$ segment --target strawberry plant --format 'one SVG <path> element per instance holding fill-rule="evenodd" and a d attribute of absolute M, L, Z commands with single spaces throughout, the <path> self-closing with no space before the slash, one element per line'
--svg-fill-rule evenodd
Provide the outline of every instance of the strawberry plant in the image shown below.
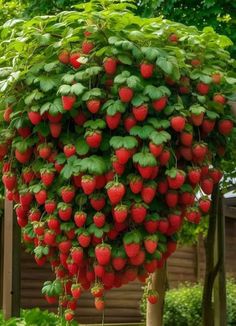
<path fill-rule="evenodd" d="M 137 279 L 144 281 L 149 274 L 162 267 L 165 261 L 176 249 L 179 233 L 184 224 L 198 224 L 210 211 L 210 196 L 214 187 L 222 178 L 222 159 L 228 156 L 227 145 L 231 143 L 232 133 L 235 123 L 226 99 L 235 91 L 235 79 L 232 72 L 235 63 L 223 48 L 221 37 L 212 31 L 200 32 L 195 28 L 155 19 L 140 19 L 126 9 L 126 5 L 118 2 L 109 5 L 104 9 L 99 2 L 94 2 L 78 12 L 63 12 L 57 15 L 19 23 L 13 31 L 6 25 L 4 32 L 11 40 L 11 44 L 17 44 L 14 49 L 6 42 L 0 43 L 0 51 L 4 52 L 0 77 L 0 102 L 6 106 L 3 115 L 5 128 L 1 134 L 0 156 L 4 163 L 2 180 L 7 192 L 7 199 L 14 200 L 18 224 L 22 229 L 24 240 L 41 267 L 48 260 L 55 274 L 55 281 L 44 284 L 43 292 L 48 302 L 57 302 L 64 310 L 67 322 L 73 319 L 77 301 L 82 291 L 90 290 L 95 298 L 95 306 L 99 311 L 104 309 L 106 291 Z M 158 302 L 158 295 L 150 289 L 148 300 L 153 303 Z M 19 37 L 28 39 L 23 48 L 19 45 Z M 191 62 L 201 52 L 201 64 Z M 220 80 L 215 78 L 216 74 L 220 75 Z"/>

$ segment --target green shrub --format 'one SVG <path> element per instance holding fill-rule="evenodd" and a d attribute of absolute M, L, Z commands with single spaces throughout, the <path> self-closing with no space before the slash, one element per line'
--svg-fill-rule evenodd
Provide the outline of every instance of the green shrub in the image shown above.
<path fill-rule="evenodd" d="M 202 285 L 198 284 L 195 285 L 185 284 L 176 289 L 169 290 L 166 294 L 165 302 L 164 315 L 164 326 L 197 326 L 201 325 L 201 310 L 202 292 L 203 288 Z M 227 281 L 227 324 L 228 326 L 236 324 L 236 281 L 231 279 Z"/>

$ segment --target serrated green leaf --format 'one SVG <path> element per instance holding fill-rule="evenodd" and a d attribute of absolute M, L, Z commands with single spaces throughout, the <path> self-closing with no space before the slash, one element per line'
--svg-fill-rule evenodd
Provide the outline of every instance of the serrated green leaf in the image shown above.
<path fill-rule="evenodd" d="M 89 147 L 85 140 L 83 138 L 79 138 L 79 140 L 78 138 L 75 144 L 77 154 L 82 155 L 82 156 L 87 154 L 89 151 Z"/>

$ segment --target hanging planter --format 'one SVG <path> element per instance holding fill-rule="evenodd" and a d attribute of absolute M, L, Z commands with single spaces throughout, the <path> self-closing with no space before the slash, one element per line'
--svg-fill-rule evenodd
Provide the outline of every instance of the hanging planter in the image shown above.
<path fill-rule="evenodd" d="M 11 54 L 11 46 L 2 44 L 9 56 L 5 65 L 17 52 L 18 75 L 10 78 L 11 68 L 6 78 L 1 80 L 1 91 L 7 107 L 4 114 L 6 129 L 2 131 L 1 158 L 4 162 L 2 179 L 5 186 L 7 198 L 15 201 L 17 220 L 22 229 L 24 240 L 40 266 L 49 261 L 55 274 L 55 281 L 45 283 L 43 293 L 50 304 L 56 301 L 65 309 L 65 319 L 72 320 L 77 301 L 83 291 L 90 290 L 95 299 L 95 305 L 98 310 L 103 310 L 106 291 L 137 279 L 144 281 L 148 274 L 163 266 L 164 261 L 176 250 L 179 231 L 184 223 L 197 223 L 209 213 L 211 199 L 207 197 L 222 177 L 221 160 L 227 153 L 227 145 L 230 141 L 234 122 L 227 99 L 232 92 L 235 81 L 230 72 L 232 63 L 227 52 L 222 48 L 228 41 L 209 28 L 201 32 L 194 28 L 158 19 L 140 19 L 124 9 L 123 3 L 97 11 L 90 8 L 82 12 L 62 13 L 55 17 L 37 18 L 18 27 L 11 43 L 16 42 L 18 35 L 29 37 L 25 49 Z M 150 291 L 149 301 L 155 303 L 158 295 Z M 27 48 L 33 47 L 32 55 L 26 56 Z M 44 29 L 38 33 L 34 31 L 39 25 Z M 203 194 L 199 201 L 195 196 L 197 192 Z M 115 12 L 114 8 L 119 8 L 124 12 Z M 7 35 L 10 27 L 5 26 Z"/>

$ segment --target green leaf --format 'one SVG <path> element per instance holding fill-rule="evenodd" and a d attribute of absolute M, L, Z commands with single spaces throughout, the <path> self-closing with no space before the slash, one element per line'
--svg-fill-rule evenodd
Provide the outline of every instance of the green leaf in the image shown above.
<path fill-rule="evenodd" d="M 58 61 L 55 61 L 44 65 L 44 69 L 46 72 L 50 72 L 55 69 L 58 65 Z"/>
<path fill-rule="evenodd" d="M 155 145 L 159 145 L 168 141 L 171 139 L 171 135 L 168 132 L 164 131 L 153 131 L 150 135 L 150 139 Z"/>
<path fill-rule="evenodd" d="M 152 166 L 156 166 L 157 164 L 155 157 L 150 153 L 146 152 L 148 153 L 143 152 L 139 152 L 139 153 L 134 154 L 133 158 L 133 162 L 136 163 L 137 163 L 143 167 Z"/>
<path fill-rule="evenodd" d="M 44 94 L 39 91 L 36 89 L 32 91 L 25 99 L 25 104 L 28 105 L 32 104 L 34 100 L 38 100 L 44 97 Z"/>
<path fill-rule="evenodd" d="M 70 89 L 70 92 L 75 95 L 79 96 L 85 91 L 86 87 L 85 87 L 80 83 L 75 83 L 77 84 L 73 84 Z"/>
<path fill-rule="evenodd" d="M 40 88 L 43 92 L 47 92 L 51 90 L 52 89 L 57 86 L 57 84 L 55 78 L 50 77 L 46 76 L 39 76 L 38 81 L 39 79 L 40 84 Z"/>
<path fill-rule="evenodd" d="M 200 114 L 205 112 L 206 110 L 204 107 L 199 104 L 196 104 L 192 105 L 189 109 L 189 111 L 196 115 L 200 115 Z"/>
<path fill-rule="evenodd" d="M 67 85 L 62 85 L 59 87 L 58 94 L 64 95 L 67 95 L 71 93 L 71 86 Z"/>
<path fill-rule="evenodd" d="M 173 66 L 171 62 L 169 61 L 164 57 L 159 57 L 156 62 L 157 66 L 161 68 L 166 74 L 171 75 L 173 68 Z"/>
<path fill-rule="evenodd" d="M 142 139 L 148 139 L 150 135 L 155 129 L 150 125 L 146 125 L 142 127 L 140 126 L 135 125 L 137 126 L 132 127 L 130 131 L 130 135 L 135 136 L 137 136 L 141 138 Z"/>
<path fill-rule="evenodd" d="M 87 120 L 84 124 L 83 126 L 86 128 L 93 129 L 91 130 L 104 129 L 106 126 L 106 124 L 104 120 L 100 119 L 95 119 L 97 120 Z"/>
<path fill-rule="evenodd" d="M 87 154 L 88 153 L 90 148 L 89 147 L 85 140 L 82 138 L 80 138 L 76 141 L 75 145 L 77 154 L 82 156 Z"/>
<path fill-rule="evenodd" d="M 154 86 L 150 85 L 149 85 L 145 87 L 144 91 L 144 95 L 148 95 L 152 100 L 158 99 L 162 97 L 162 93 L 161 90 Z"/>
<path fill-rule="evenodd" d="M 122 63 L 128 65 L 132 65 L 132 61 L 131 58 L 126 55 L 120 54 L 118 56 L 118 60 Z"/>

